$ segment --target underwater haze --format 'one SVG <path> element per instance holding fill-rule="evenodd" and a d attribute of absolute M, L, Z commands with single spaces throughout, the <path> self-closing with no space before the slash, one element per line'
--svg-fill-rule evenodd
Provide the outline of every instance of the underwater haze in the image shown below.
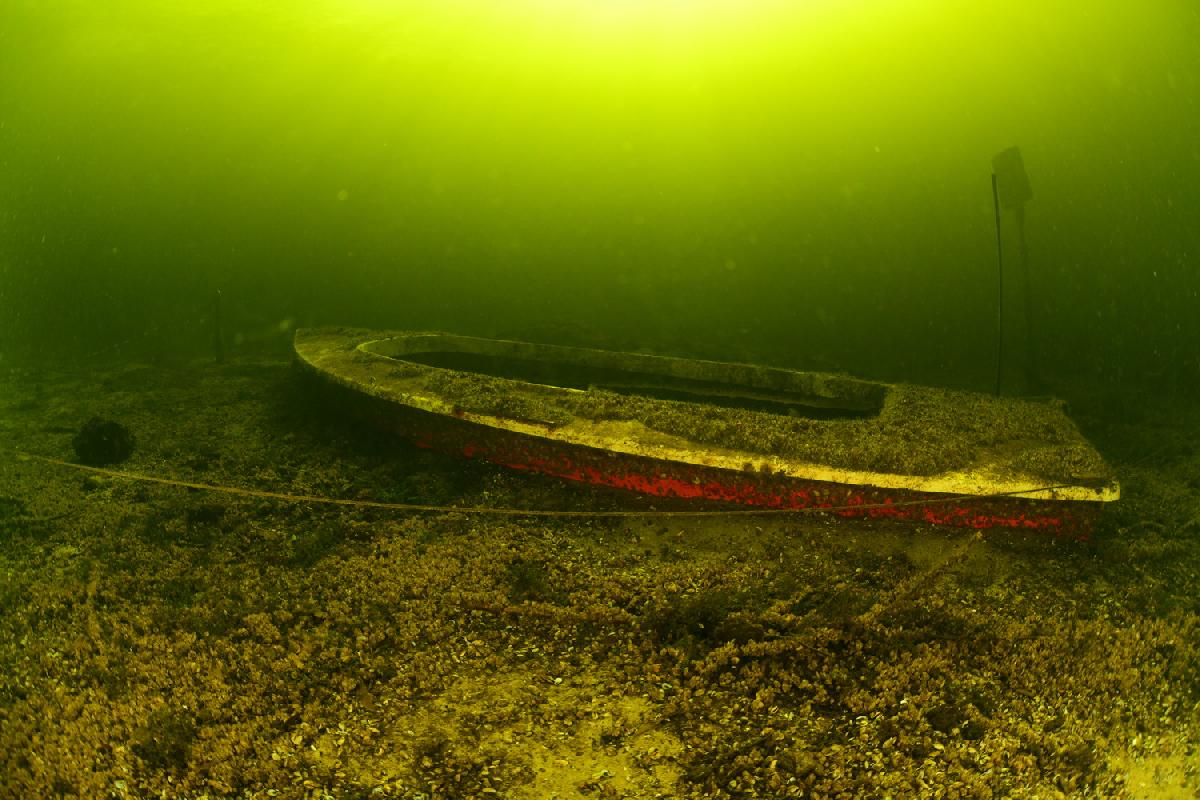
<path fill-rule="evenodd" d="M 1200 794 L 1200 1 L 1179 0 L 0 0 L 0 798 L 395 798 L 402 800 L 891 798 L 1175 800 Z"/>
<path fill-rule="evenodd" d="M 1020 263 L 1013 210 L 1000 214 L 1005 263 L 1004 333 L 1009 360 L 1034 348 L 1041 369 L 1062 380 L 1194 386 L 1200 371 L 1197 295 L 1200 284 L 1200 12 L 1195 2 L 868 0 L 849 2 L 342 0 L 263 1 L 4 0 L 0 25 L 0 366 L 117 351 L 133 355 L 200 354 L 210 347 L 216 296 L 231 347 L 284 347 L 293 326 L 317 324 L 444 330 L 809 367 L 975 388 L 990 388 L 997 367 L 997 237 L 991 185 L 992 157 L 1019 146 L 1033 190 L 1026 212 L 1027 264 Z"/>

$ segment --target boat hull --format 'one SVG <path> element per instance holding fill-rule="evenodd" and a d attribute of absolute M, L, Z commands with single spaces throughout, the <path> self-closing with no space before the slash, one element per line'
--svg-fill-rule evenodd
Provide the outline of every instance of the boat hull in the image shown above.
<path fill-rule="evenodd" d="M 325 333 L 321 348 L 297 334 L 297 362 L 337 395 L 355 415 L 420 447 L 485 461 L 515 470 L 657 497 L 725 504 L 768 510 L 821 511 L 841 517 L 901 521 L 981 529 L 995 528 L 1051 531 L 1079 536 L 1089 532 L 1103 503 L 1078 501 L 1052 487 L 1042 488 L 1034 498 L 994 492 L 971 493 L 931 491 L 861 482 L 813 479 L 773 469 L 769 459 L 749 457 L 733 466 L 729 457 L 707 458 L 718 463 L 689 462 L 645 454 L 653 448 L 631 453 L 627 442 L 613 440 L 611 446 L 592 446 L 591 442 L 570 441 L 559 425 L 527 420 L 498 422 L 449 401 L 432 403 L 427 396 L 380 386 L 386 375 L 372 353 L 359 351 L 330 355 L 329 350 L 371 340 L 369 332 L 348 332 L 345 344 L 330 345 L 330 334 Z"/>

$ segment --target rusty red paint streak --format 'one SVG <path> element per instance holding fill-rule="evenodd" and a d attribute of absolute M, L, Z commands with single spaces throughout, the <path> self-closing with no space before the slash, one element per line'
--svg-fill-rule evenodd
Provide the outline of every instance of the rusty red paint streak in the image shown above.
<path fill-rule="evenodd" d="M 874 519 L 918 520 L 935 525 L 949 525 L 982 529 L 997 527 L 1058 530 L 1064 527 L 1065 519 L 1055 515 L 1031 516 L 1026 514 L 998 515 L 976 507 L 947 505 L 893 505 L 892 497 L 880 499 L 851 491 L 835 503 L 820 498 L 820 492 L 800 488 L 784 492 L 771 492 L 747 483 L 723 483 L 715 481 L 690 481 L 664 474 L 654 475 L 619 470 L 607 471 L 588 464 L 577 464 L 564 455 L 551 459 L 524 453 L 520 459 L 514 454 L 491 453 L 476 444 L 466 444 L 460 452 L 468 458 L 481 457 L 499 465 L 520 471 L 530 471 L 574 481 L 623 489 L 653 496 L 716 500 L 768 508 L 789 509 L 824 508 L 841 517 L 868 517 Z M 852 506 L 872 506 L 861 510 Z"/>

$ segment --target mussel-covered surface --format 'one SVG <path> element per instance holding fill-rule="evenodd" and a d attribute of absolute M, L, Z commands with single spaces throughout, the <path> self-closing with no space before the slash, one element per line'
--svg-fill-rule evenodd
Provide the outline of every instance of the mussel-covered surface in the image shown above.
<path fill-rule="evenodd" d="M 663 503 L 446 458 L 362 430 L 315 401 L 285 362 L 234 360 L 226 363 L 92 364 L 74 371 L 11 372 L 0 393 L 0 797 L 676 798 L 811 797 L 1186 797 L 1196 792 L 1200 713 L 1200 407 L 1164 398 L 1105 399 L 1076 407 L 1089 435 L 1118 471 L 1126 492 L 1088 541 L 828 519 L 817 515 L 677 516 Z M 194 485 L 153 483 L 28 457 L 73 460 L 72 437 L 94 415 L 119 421 L 138 445 L 119 471 Z M 266 496 L 266 492 L 442 506 L 632 513 L 525 517 L 320 504 Z M 196 483 L 245 490 L 240 494 L 196 488 Z"/>

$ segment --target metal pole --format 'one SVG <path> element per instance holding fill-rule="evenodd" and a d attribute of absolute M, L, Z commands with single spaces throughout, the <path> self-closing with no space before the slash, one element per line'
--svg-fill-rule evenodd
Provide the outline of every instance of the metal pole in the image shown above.
<path fill-rule="evenodd" d="M 1001 393 L 1004 341 L 1003 280 L 1004 276 L 1000 210 L 997 176 L 994 172 L 991 176 L 991 182 L 994 204 L 998 265 L 997 282 L 997 304 L 996 363 L 995 393 L 998 397 Z"/>

